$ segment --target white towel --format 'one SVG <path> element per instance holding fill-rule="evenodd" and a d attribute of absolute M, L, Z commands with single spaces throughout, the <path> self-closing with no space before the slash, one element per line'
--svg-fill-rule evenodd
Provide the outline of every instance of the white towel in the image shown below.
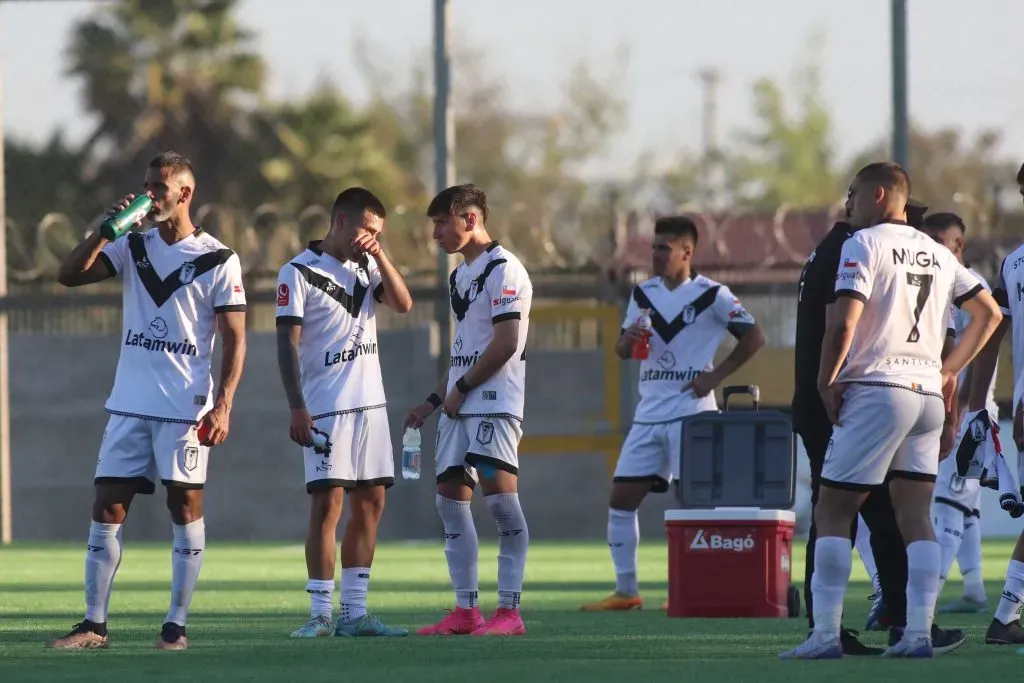
<path fill-rule="evenodd" d="M 1017 479 L 1003 457 L 1001 446 L 997 431 L 993 430 L 987 410 L 983 409 L 970 413 L 966 416 L 960 443 L 956 452 L 957 471 L 960 476 L 978 479 L 982 486 L 998 491 L 1000 507 L 1006 511 L 1015 519 L 1024 515 L 1024 503 Z M 1018 471 L 1020 474 L 1020 460 L 1018 460 Z"/>

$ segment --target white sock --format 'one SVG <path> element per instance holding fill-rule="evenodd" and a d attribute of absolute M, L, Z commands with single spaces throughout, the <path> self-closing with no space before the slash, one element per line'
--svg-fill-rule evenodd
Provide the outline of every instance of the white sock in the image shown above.
<path fill-rule="evenodd" d="M 911 639 L 930 636 L 939 586 L 939 565 L 941 554 L 939 544 L 934 541 L 917 541 L 907 545 L 907 556 L 908 576 L 906 592 L 907 596 L 907 617 L 905 636 Z"/>
<path fill-rule="evenodd" d="M 814 631 L 820 638 L 828 640 L 838 638 L 843 614 L 843 603 L 852 568 L 852 553 L 849 539 L 840 537 L 818 537 L 815 542 L 814 555 L 814 568 L 812 580 Z"/>
<path fill-rule="evenodd" d="M 995 618 L 1005 625 L 1020 620 L 1022 608 L 1024 604 L 1024 563 L 1011 559 L 1008 566 L 1003 592 L 995 613 Z"/>
<path fill-rule="evenodd" d="M 170 606 L 165 622 L 171 622 L 184 627 L 186 623 L 190 602 L 200 574 L 205 546 L 205 520 L 201 518 L 185 525 L 173 525 L 172 569 L 172 585 Z"/>
<path fill-rule="evenodd" d="M 609 514 L 607 530 L 607 538 L 616 575 L 616 592 L 623 595 L 634 596 L 639 594 L 637 573 L 638 561 L 639 531 L 638 513 L 634 510 L 624 510 L 609 508 Z"/>
<path fill-rule="evenodd" d="M 498 530 L 498 608 L 518 609 L 523 585 L 529 536 L 527 524 L 517 493 L 498 493 L 484 498 L 496 522 Z"/>
<path fill-rule="evenodd" d="M 940 547 L 939 574 L 939 583 L 938 592 L 941 592 L 951 570 L 954 557 L 956 557 L 962 543 L 965 525 L 964 515 L 962 511 L 948 505 L 938 503 L 934 505 L 933 528 L 937 541 Z"/>
<path fill-rule="evenodd" d="M 367 595 L 370 576 L 370 567 L 364 567 L 342 568 L 340 608 L 342 621 L 349 621 L 360 618 L 366 614 Z"/>
<path fill-rule="evenodd" d="M 855 543 L 855 547 L 858 554 L 872 583 L 874 591 L 878 592 L 880 589 L 877 572 L 877 566 L 875 561 L 870 543 L 871 536 L 870 531 L 862 517 L 858 516 L 858 525 Z"/>
<path fill-rule="evenodd" d="M 445 534 L 445 552 L 451 582 L 456 598 L 456 606 L 460 608 L 470 608 L 478 606 L 478 560 L 479 546 L 477 533 L 469 502 L 452 500 L 436 494 L 435 504 L 444 526 Z"/>
<path fill-rule="evenodd" d="M 306 591 L 309 595 L 310 599 L 310 617 L 326 616 L 329 620 L 333 618 L 333 601 L 332 597 L 335 586 L 335 580 L 327 580 L 309 579 L 307 582 Z"/>
<path fill-rule="evenodd" d="M 108 613 L 112 584 L 121 559 L 121 524 L 107 524 L 91 521 L 88 539 L 85 568 L 86 620 L 99 624 L 105 623 Z"/>
<path fill-rule="evenodd" d="M 980 519 L 977 515 L 964 518 L 964 529 L 962 542 L 957 557 L 964 585 L 963 590 L 963 596 L 978 602 L 984 602 L 986 598 L 982 568 L 982 549 L 980 529 Z"/>

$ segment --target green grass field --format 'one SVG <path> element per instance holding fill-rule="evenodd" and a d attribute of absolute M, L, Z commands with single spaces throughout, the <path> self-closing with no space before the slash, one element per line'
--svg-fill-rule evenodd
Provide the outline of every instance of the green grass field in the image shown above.
<path fill-rule="evenodd" d="M 522 607 L 528 635 L 517 639 L 437 638 L 291 640 L 287 635 L 306 619 L 308 605 L 301 545 L 210 544 L 188 627 L 192 647 L 186 652 L 162 652 L 151 649 L 167 607 L 170 573 L 169 546 L 127 544 L 112 598 L 111 649 L 104 651 L 67 652 L 44 650 L 43 641 L 65 632 L 82 615 L 82 548 L 78 545 L 23 545 L 0 549 L 0 681 L 218 681 L 249 681 L 453 682 L 634 681 L 789 681 L 795 677 L 828 675 L 831 683 L 898 674 L 902 681 L 991 680 L 1024 664 L 1014 647 L 985 646 L 982 641 L 990 615 L 943 619 L 940 624 L 967 628 L 969 642 L 956 652 L 932 661 L 894 661 L 858 658 L 829 662 L 780 662 L 776 653 L 798 643 L 806 633 L 804 620 L 688 620 L 668 618 L 658 607 L 667 595 L 665 545 L 648 539 L 641 552 L 642 589 L 648 608 L 641 612 L 588 614 L 577 611 L 581 602 L 600 597 L 610 589 L 611 567 L 605 544 L 536 543 L 531 547 Z M 414 628 L 439 618 L 451 602 L 441 543 L 414 545 L 389 544 L 378 549 L 370 591 L 370 608 L 390 622 Z M 985 544 L 985 571 L 990 602 L 998 598 L 1011 542 Z M 847 625 L 862 627 L 871 590 L 856 558 L 854 580 L 847 597 Z M 485 610 L 494 608 L 495 545 L 481 548 L 481 593 Z M 803 577 L 802 546 L 795 549 L 794 575 Z M 961 585 L 953 579 L 942 598 L 956 597 Z M 865 641 L 882 645 L 884 633 L 865 634 Z"/>

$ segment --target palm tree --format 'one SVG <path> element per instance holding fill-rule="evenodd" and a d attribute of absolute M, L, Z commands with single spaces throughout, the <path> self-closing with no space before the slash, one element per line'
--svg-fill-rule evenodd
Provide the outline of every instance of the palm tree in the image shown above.
<path fill-rule="evenodd" d="M 91 172 L 103 175 L 111 194 L 119 194 L 137 185 L 139 170 L 157 150 L 174 149 L 192 158 L 199 176 L 199 197 L 219 201 L 238 202 L 247 188 L 259 193 L 263 188 L 251 188 L 256 160 L 248 139 L 250 114 L 263 92 L 266 68 L 263 59 L 252 47 L 253 34 L 238 23 L 235 16 L 237 0 L 121 0 L 76 25 L 68 52 L 68 73 L 81 79 L 85 106 L 97 122 L 83 149 L 94 164 Z"/>

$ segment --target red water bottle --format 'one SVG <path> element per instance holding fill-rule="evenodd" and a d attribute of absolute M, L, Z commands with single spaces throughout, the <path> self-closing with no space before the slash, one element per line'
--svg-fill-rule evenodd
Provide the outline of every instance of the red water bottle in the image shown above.
<path fill-rule="evenodd" d="M 205 442 L 209 435 L 209 429 L 208 424 L 204 418 L 200 423 L 197 428 L 197 439 L 201 445 Z"/>
<path fill-rule="evenodd" d="M 638 327 L 642 330 L 643 334 L 642 338 L 634 342 L 632 352 L 633 359 L 640 360 L 647 360 L 649 353 L 652 324 L 649 309 L 641 309 L 641 314 L 637 321 Z"/>

